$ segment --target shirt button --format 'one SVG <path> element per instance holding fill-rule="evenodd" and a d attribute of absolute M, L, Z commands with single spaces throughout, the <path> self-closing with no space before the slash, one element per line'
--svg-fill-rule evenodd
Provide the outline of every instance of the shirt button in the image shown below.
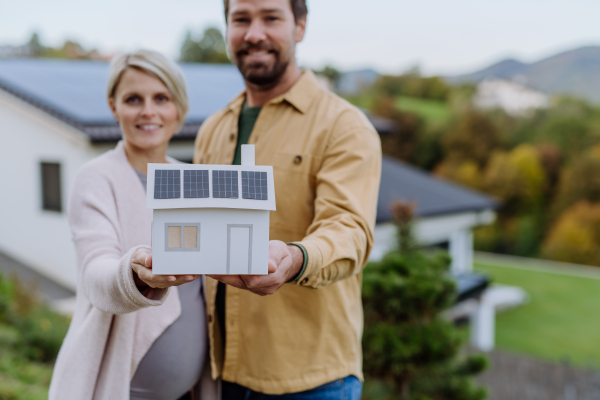
<path fill-rule="evenodd" d="M 235 135 L 236 134 L 232 133 L 229 138 L 231 140 L 229 141 L 234 141 L 235 137 Z"/>
<path fill-rule="evenodd" d="M 299 155 L 295 157 L 293 162 L 297 165 L 301 163 L 302 161 L 302 157 Z"/>

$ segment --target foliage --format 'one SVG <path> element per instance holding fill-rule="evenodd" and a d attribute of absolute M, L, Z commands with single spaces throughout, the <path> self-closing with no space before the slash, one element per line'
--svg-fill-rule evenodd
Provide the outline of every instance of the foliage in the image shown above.
<path fill-rule="evenodd" d="M 103 59 L 102 55 L 97 50 L 93 49 L 89 50 L 84 48 L 81 44 L 73 40 L 65 40 L 62 46 L 56 48 L 43 45 L 40 35 L 37 33 L 33 33 L 26 45 L 29 49 L 30 56 L 33 57 L 70 59 Z"/>
<path fill-rule="evenodd" d="M 385 75 L 380 76 L 373 85 L 372 91 L 383 97 L 389 97 L 404 96 L 434 100 L 445 101 L 449 95 L 450 89 L 449 85 L 440 77 L 422 77 L 418 72 L 414 72 L 397 76 Z"/>
<path fill-rule="evenodd" d="M 549 242 L 550 230 L 555 228 L 563 213 L 578 202 L 600 203 L 600 106 L 572 97 L 555 97 L 548 108 L 535 110 L 518 116 L 512 116 L 500 109 L 486 111 L 474 109 L 472 99 L 475 89 L 473 85 L 448 86 L 436 96 L 438 79 L 421 77 L 417 70 L 397 76 L 383 76 L 369 89 L 349 99 L 355 104 L 396 122 L 396 131 L 381 136 L 384 153 L 431 171 L 438 176 L 487 193 L 501 201 L 497 221 L 491 226 L 478 229 L 475 236 L 476 249 L 533 257 L 550 256 L 551 252 L 541 249 L 543 241 Z M 582 225 L 571 222 L 569 229 L 583 240 L 594 242 Z M 554 239 L 559 248 L 568 247 L 568 241 L 561 245 L 557 243 L 571 236 L 555 234 Z M 574 255 L 567 261 L 576 262 L 582 257 Z"/>
<path fill-rule="evenodd" d="M 218 28 L 210 27 L 205 29 L 201 37 L 195 38 L 191 31 L 187 32 L 180 51 L 180 61 L 185 62 L 209 63 L 220 64 L 229 64 L 230 62 L 227 52 L 226 44 L 223 36 L 221 32 Z"/>
<path fill-rule="evenodd" d="M 407 399 L 446 399 L 485 399 L 485 390 L 473 386 L 470 377 L 486 368 L 486 359 L 477 355 L 458 361 L 457 355 L 463 343 L 463 337 L 456 327 L 441 316 L 441 312 L 454 303 L 456 290 L 455 283 L 447 273 L 450 260 L 446 252 L 429 254 L 416 247 L 412 233 L 412 211 L 415 205 L 398 202 L 393 207 L 394 220 L 398 227 L 398 241 L 397 250 L 386 255 L 381 262 L 369 264 L 365 270 L 363 282 L 363 300 L 365 315 L 365 330 L 363 339 L 365 372 L 370 376 L 382 380 L 392 387 L 396 398 Z"/>
<path fill-rule="evenodd" d="M 380 116 L 387 118 L 393 121 L 395 125 L 394 131 L 381 136 L 382 148 L 384 153 L 401 160 L 410 161 L 416 152 L 417 142 L 417 132 L 421 123 L 420 119 L 413 114 L 400 111 L 395 107 L 393 98 L 385 97 L 379 100 L 373 108 L 373 112 Z"/>
<path fill-rule="evenodd" d="M 583 200 L 591 202 L 600 202 L 600 145 L 597 145 L 566 168 L 563 173 L 558 184 L 556 202 L 554 206 L 554 212 L 560 213 L 570 206 L 579 201 Z"/>
<path fill-rule="evenodd" d="M 443 143 L 446 159 L 452 162 L 467 160 L 473 161 L 480 167 L 485 166 L 493 151 L 500 147 L 500 135 L 497 128 L 486 115 L 474 109 L 471 109 L 461 115 L 457 120 L 449 129 L 446 135 L 443 139 Z"/>
<path fill-rule="evenodd" d="M 69 322 L 68 318 L 57 314 L 52 311 L 37 298 L 34 285 L 25 285 L 15 278 L 9 280 L 0 274 L 0 295 L 3 311 L 0 319 L 0 323 L 12 326 L 20 332 L 19 338 L 13 345 L 13 349 L 26 359 L 44 362 L 50 362 L 55 359 L 68 329 Z"/>
<path fill-rule="evenodd" d="M 600 204 L 581 201 L 566 210 L 559 218 L 551 229 L 549 234 L 542 247 L 542 254 L 547 258 L 559 261 L 571 262 L 592 265 L 600 265 Z"/>
<path fill-rule="evenodd" d="M 338 86 L 337 85 L 341 76 L 341 73 L 335 68 L 329 65 L 326 66 L 320 70 L 315 71 L 316 74 L 322 76 L 326 78 L 330 81 L 334 88 Z"/>

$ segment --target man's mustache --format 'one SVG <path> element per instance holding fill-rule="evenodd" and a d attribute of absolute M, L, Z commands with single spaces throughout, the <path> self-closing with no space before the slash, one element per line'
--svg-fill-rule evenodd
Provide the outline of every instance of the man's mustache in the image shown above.
<path fill-rule="evenodd" d="M 245 43 L 237 50 L 236 54 L 239 55 L 242 53 L 249 52 L 250 50 L 263 51 L 272 51 L 276 53 L 278 53 L 277 49 L 273 46 L 268 43 L 262 43 L 262 42 L 257 44 Z"/>

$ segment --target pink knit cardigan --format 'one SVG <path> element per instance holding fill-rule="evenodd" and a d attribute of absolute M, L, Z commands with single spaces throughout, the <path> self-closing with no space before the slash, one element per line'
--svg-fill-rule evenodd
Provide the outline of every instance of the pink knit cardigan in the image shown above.
<path fill-rule="evenodd" d="M 152 211 L 146 208 L 144 188 L 127 159 L 122 142 L 116 148 L 87 163 L 77 175 L 68 203 L 68 217 L 77 254 L 78 280 L 76 310 L 56 363 L 49 393 L 49 400 L 128 400 L 130 383 L 141 360 L 156 339 L 180 316 L 181 310 L 177 288 L 154 290 L 150 299 L 143 296 L 135 286 L 130 265 L 133 254 L 142 247 L 150 247 Z M 200 383 L 195 389 L 195 399 L 209 400 L 218 398 L 218 384 L 210 379 L 210 366 L 208 361 Z"/>

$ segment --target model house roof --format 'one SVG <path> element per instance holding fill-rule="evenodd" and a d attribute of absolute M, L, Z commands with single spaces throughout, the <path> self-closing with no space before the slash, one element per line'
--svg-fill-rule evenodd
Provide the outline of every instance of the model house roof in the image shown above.
<path fill-rule="evenodd" d="M 272 166 L 258 166 L 254 165 L 255 154 L 254 145 L 242 145 L 242 165 L 170 164 L 148 164 L 147 197 L 147 207 L 151 209 L 202 208 L 229 208 L 263 210 L 276 210 L 273 170 Z"/>
<path fill-rule="evenodd" d="M 108 64 L 100 61 L 41 59 L 0 59 L 0 89 L 8 92 L 83 131 L 95 142 L 118 141 L 121 137 L 121 132 L 108 107 L 106 100 L 106 86 L 108 79 Z M 207 117 L 225 106 L 244 89 L 244 82 L 236 66 L 226 65 L 183 63 L 181 65 L 188 87 L 188 94 L 190 102 L 189 112 L 183 129 L 174 139 L 195 139 L 198 128 Z M 379 132 L 384 132 L 390 129 L 390 122 L 381 118 L 371 118 L 373 124 Z"/>
<path fill-rule="evenodd" d="M 494 210 L 499 206 L 498 202 L 492 198 L 465 187 L 436 178 L 425 172 L 390 157 L 384 156 L 382 163 L 382 173 L 377 212 L 377 222 L 385 222 L 393 220 L 390 207 L 395 200 L 416 201 L 416 216 L 425 217 L 438 215 L 472 211 Z"/>

